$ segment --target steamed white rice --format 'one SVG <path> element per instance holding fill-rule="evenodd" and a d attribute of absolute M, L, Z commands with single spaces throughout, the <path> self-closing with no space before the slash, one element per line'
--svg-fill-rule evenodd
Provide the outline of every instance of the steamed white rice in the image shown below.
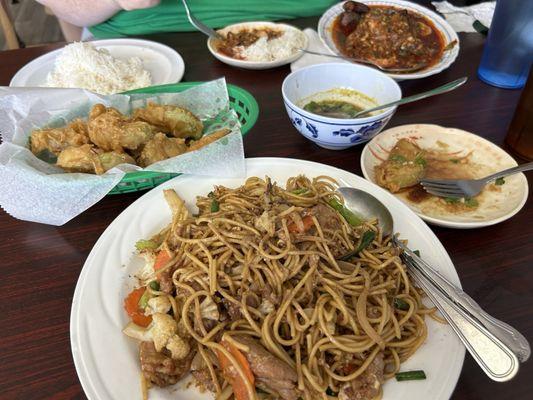
<path fill-rule="evenodd" d="M 290 57 L 305 45 L 305 39 L 302 32 L 291 29 L 286 29 L 281 36 L 268 40 L 266 36 L 262 36 L 254 43 L 247 47 L 239 47 L 235 49 L 241 58 L 248 61 L 254 61 L 265 62 L 281 60 Z"/>
<path fill-rule="evenodd" d="M 111 94 L 148 86 L 151 84 L 151 75 L 143 66 L 142 60 L 136 56 L 124 59 L 118 59 L 114 57 L 105 49 L 97 49 L 92 44 L 83 42 L 75 42 L 66 46 L 55 60 L 54 70 L 48 74 L 45 86 L 51 87 L 74 88 L 83 88 L 101 94 Z"/>

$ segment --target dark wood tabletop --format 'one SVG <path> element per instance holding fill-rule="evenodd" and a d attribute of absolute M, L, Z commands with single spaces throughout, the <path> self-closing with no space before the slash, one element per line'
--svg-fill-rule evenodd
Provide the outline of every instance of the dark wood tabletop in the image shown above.
<path fill-rule="evenodd" d="M 85 398 L 76 374 L 70 349 L 69 326 L 71 302 L 78 277 L 84 262 L 99 236 L 120 212 L 144 193 L 109 196 L 63 226 L 57 227 L 16 220 L 0 210 L 0 399 L 72 399 Z M 431 227 L 452 257 L 465 290 L 488 312 L 512 325 L 533 342 L 533 249 L 533 202 L 529 201 L 521 211 L 511 219 L 497 225 L 480 229 L 460 230 Z M 260 105 L 260 115 L 257 123 L 244 140 L 246 157 L 272 156 L 297 158 L 325 163 L 361 175 L 359 163 L 363 145 L 340 151 L 331 151 L 318 147 L 300 135 L 292 126 L 286 114 L 281 97 L 281 82 L 290 71 L 288 66 L 264 71 L 251 71 L 232 68 L 214 59 L 207 50 L 204 37 L 200 33 L 157 34 L 146 38 L 169 45 L 181 53 L 186 64 L 185 81 L 203 81 L 225 76 L 228 82 L 245 88 L 254 95 Z M 400 107 L 387 127 L 413 123 L 429 123 L 471 131 L 501 146 L 521 92 L 494 88 L 483 83 L 475 76 L 485 38 L 477 33 L 460 34 L 461 52 L 456 62 L 443 73 L 420 80 L 400 83 L 405 95 L 432 88 L 462 76 L 469 76 L 468 83 L 454 92 Z M 457 400 L 518 399 L 530 398 L 533 391 L 533 362 L 524 363 L 518 376 L 509 383 L 496 383 L 488 379 L 468 354 L 460 378 L 452 398 Z M 17 70 L 27 62 L 61 45 L 50 45 L 19 50 L 0 52 L 0 85 L 7 85 Z M 301 27 L 316 27 L 317 18 L 295 20 L 291 22 Z M 529 185 L 533 183 L 533 175 L 529 173 Z"/>

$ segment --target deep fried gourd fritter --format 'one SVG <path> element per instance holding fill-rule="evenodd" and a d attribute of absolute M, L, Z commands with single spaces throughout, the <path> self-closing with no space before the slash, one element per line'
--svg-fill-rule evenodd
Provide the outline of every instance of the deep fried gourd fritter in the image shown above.
<path fill-rule="evenodd" d="M 86 125 L 84 121 L 80 119 L 76 119 L 66 126 L 62 128 L 41 129 L 32 131 L 30 142 L 30 148 L 33 153 L 37 155 L 46 150 L 53 154 L 57 155 L 64 149 L 70 146 L 80 146 L 88 143 L 89 139 Z"/>
<path fill-rule="evenodd" d="M 203 126 L 202 122 L 193 114 L 189 111 L 181 107 L 170 105 L 160 105 L 153 103 L 148 103 L 147 107 L 135 110 L 134 114 L 134 118 L 144 121 L 156 127 L 163 132 L 179 138 L 188 138 L 197 139 L 202 136 Z"/>
<path fill-rule="evenodd" d="M 143 167 L 145 167 L 154 163 L 160 161 L 183 154 L 187 151 L 187 146 L 184 139 L 180 138 L 168 138 L 164 133 L 157 133 L 151 140 L 147 142 L 137 160 L 138 164 Z"/>
<path fill-rule="evenodd" d="M 109 152 L 104 152 L 90 144 L 85 144 L 78 147 L 69 147 L 63 150 L 59 155 L 56 164 L 60 167 L 71 172 L 78 172 L 102 174 L 108 170 L 120 164 L 124 163 L 135 164 L 134 158 L 125 153 L 121 153 L 113 151 Z"/>
<path fill-rule="evenodd" d="M 418 184 L 425 174 L 426 170 L 426 164 L 424 161 L 425 152 L 416 144 L 406 139 L 400 139 L 390 152 L 388 159 L 381 164 L 375 167 L 375 173 L 376 181 L 379 185 L 388 189 L 394 193 L 404 188 Z"/>
<path fill-rule="evenodd" d="M 154 136 L 155 132 L 154 128 L 148 123 L 141 121 L 131 121 L 114 108 L 110 107 L 106 107 L 101 104 L 97 104 L 92 109 L 89 116 L 88 129 L 90 140 L 96 145 L 102 149 L 108 151 L 112 150 L 121 152 L 125 149 L 134 150 L 140 147 L 147 142 Z"/>

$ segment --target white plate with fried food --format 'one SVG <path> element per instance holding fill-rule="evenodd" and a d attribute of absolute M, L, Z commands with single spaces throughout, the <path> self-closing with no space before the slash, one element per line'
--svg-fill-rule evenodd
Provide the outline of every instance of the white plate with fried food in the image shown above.
<path fill-rule="evenodd" d="M 11 80 L 10 87 L 69 87 L 87 89 L 100 94 L 112 94 L 144 87 L 179 82 L 183 77 L 185 66 L 181 55 L 173 49 L 165 45 L 147 40 L 124 38 L 126 39 L 112 39 L 70 44 L 64 48 L 53 51 L 39 57 L 22 67 Z"/>
<path fill-rule="evenodd" d="M 338 261 L 338 271 L 353 271 L 344 281 L 324 292 L 326 286 L 344 274 L 327 267 L 333 258 L 318 248 L 326 245 L 334 258 L 344 250 L 340 237 L 352 244 L 353 234 L 359 237 L 359 247 L 368 229 L 375 229 L 375 221 L 356 226 L 330 203 L 335 186 L 325 175 L 335 179 L 339 185 L 356 187 L 372 194 L 385 204 L 393 215 L 395 229 L 441 273 L 455 284 L 460 285 L 457 273 L 446 251 L 432 231 L 406 205 L 378 186 L 351 173 L 319 163 L 284 158 L 247 159 L 248 180 L 211 178 L 183 175 L 161 185 L 144 195 L 120 214 L 99 238 L 86 261 L 77 284 L 72 304 L 70 332 L 73 357 L 80 381 L 89 399 L 115 400 L 142 398 L 141 382 L 155 382 L 146 392 L 150 400 L 179 398 L 185 400 L 214 398 L 210 392 L 199 392 L 187 371 L 204 372 L 203 379 L 210 380 L 209 364 L 217 378 L 222 398 L 229 398 L 236 383 L 224 384 L 213 350 L 223 353 L 232 365 L 248 362 L 252 371 L 243 372 L 249 384 L 254 379 L 260 390 L 249 398 L 294 400 L 300 397 L 313 400 L 326 397 L 302 395 L 302 388 L 313 391 L 310 378 L 314 373 L 326 374 L 325 365 L 346 375 L 360 368 L 371 384 L 364 386 L 366 400 L 382 391 L 382 400 L 448 400 L 452 394 L 461 370 L 465 349 L 450 327 L 420 314 L 424 308 L 420 300 L 412 300 L 413 286 L 406 289 L 402 267 L 390 262 L 367 276 L 367 264 L 373 256 L 383 260 L 396 255 L 376 230 L 361 258 L 364 271 L 352 267 L 356 264 Z M 335 352 L 328 355 L 330 363 L 308 361 L 308 346 L 300 347 L 301 360 L 294 354 L 288 331 L 278 338 L 270 328 L 298 318 L 301 330 L 313 329 L 315 333 L 307 337 L 310 345 L 327 331 L 350 348 L 358 337 L 363 341 L 357 357 L 346 354 L 340 363 L 333 360 Z M 359 325 L 359 335 L 349 336 L 350 319 L 356 318 L 355 304 L 345 304 L 346 319 L 329 303 L 355 296 L 366 286 L 356 284 L 364 279 L 382 288 L 360 296 L 358 322 L 366 320 L 378 331 L 384 333 L 394 328 L 393 317 L 381 321 L 379 304 L 387 302 L 380 292 L 395 287 L 394 297 L 406 290 L 403 313 L 398 305 L 388 305 L 387 315 L 403 315 L 396 322 L 402 326 L 399 338 L 385 334 L 383 355 L 374 341 L 367 338 L 368 325 Z M 427 379 L 404 382 L 388 379 L 382 386 L 379 368 L 387 368 L 389 378 L 395 374 L 389 370 L 396 365 L 391 348 L 402 357 L 412 355 L 398 366 L 401 371 L 424 370 Z M 243 307 L 232 307 L 231 294 L 241 299 L 243 282 L 252 283 L 245 297 L 259 296 L 254 304 L 244 300 Z M 247 313 L 262 327 L 243 332 L 243 315 Z M 247 336 L 246 340 L 233 336 L 223 321 L 242 321 L 232 327 Z M 312 299 L 314 293 L 321 293 L 321 305 L 297 311 Z M 324 349 L 333 344 L 324 336 L 324 342 L 310 358 L 326 357 Z M 285 246 L 304 246 L 308 250 L 290 255 L 283 253 Z M 284 304 L 291 303 L 289 320 L 280 318 L 287 310 Z M 245 265 L 236 261 L 239 255 L 245 254 Z M 181 267 L 174 270 L 181 255 L 185 257 Z M 125 335 L 122 330 L 141 339 L 142 343 Z M 281 298 L 285 301 L 272 309 L 267 303 L 277 304 Z M 125 297 L 131 319 L 123 308 Z M 131 326 L 132 320 L 149 328 Z M 260 363 L 252 357 L 262 352 Z M 278 393 L 278 397 L 266 394 L 264 390 Z M 139 257 L 135 248 L 141 251 L 145 258 Z M 255 389 L 245 383 L 246 391 Z M 317 320 L 311 315 L 317 310 Z"/>
<path fill-rule="evenodd" d="M 502 149 L 484 138 L 462 130 L 427 124 L 415 124 L 396 127 L 384 131 L 365 146 L 361 158 L 361 168 L 365 178 L 391 191 L 399 199 L 405 203 L 423 219 L 433 224 L 453 228 L 465 229 L 482 227 L 497 224 L 510 218 L 520 211 L 528 198 L 528 184 L 525 175 L 521 173 L 510 176 L 487 185 L 479 195 L 471 199 L 461 199 L 443 198 L 427 194 L 418 183 L 422 177 L 437 179 L 477 179 L 517 165 L 516 161 Z"/>

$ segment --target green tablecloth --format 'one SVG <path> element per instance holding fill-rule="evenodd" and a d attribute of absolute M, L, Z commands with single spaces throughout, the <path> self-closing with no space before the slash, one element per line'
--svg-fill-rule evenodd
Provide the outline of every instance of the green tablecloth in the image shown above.
<path fill-rule="evenodd" d="M 211 27 L 218 28 L 237 22 L 266 20 L 280 20 L 319 15 L 336 1 L 332 0 L 189 0 L 189 5 L 196 17 Z M 92 34 L 97 38 L 106 38 L 148 34 L 154 33 L 171 32 L 194 31 L 195 29 L 189 22 L 180 0 L 162 0 L 160 5 L 152 8 L 129 11 L 121 11 L 105 22 L 89 28 Z"/>

